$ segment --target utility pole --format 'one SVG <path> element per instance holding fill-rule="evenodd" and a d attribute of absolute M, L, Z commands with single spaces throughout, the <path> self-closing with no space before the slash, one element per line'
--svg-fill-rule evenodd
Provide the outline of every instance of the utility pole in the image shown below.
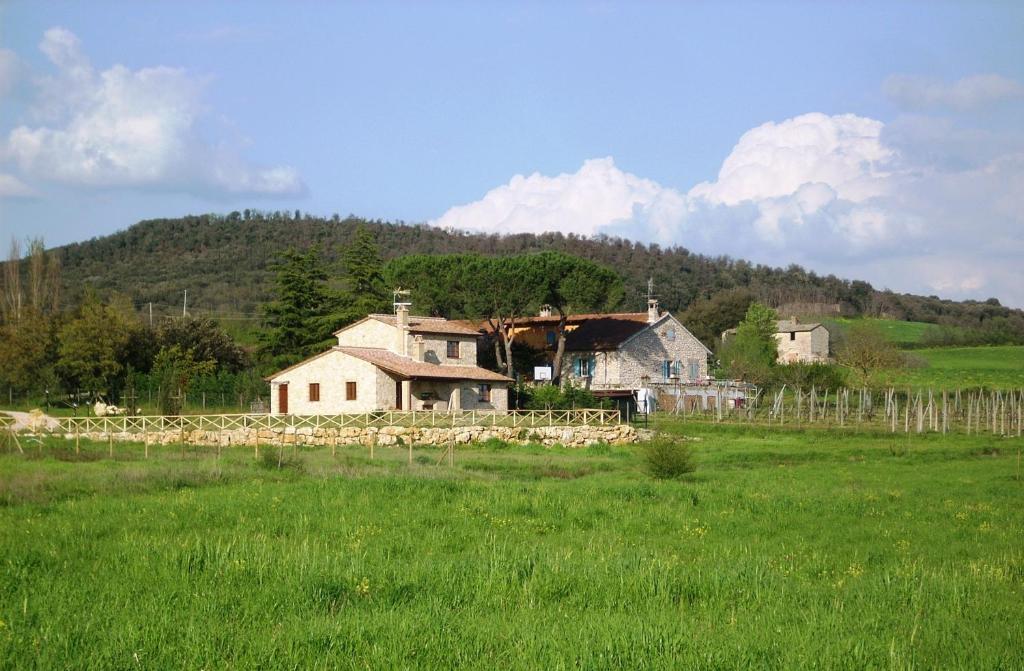
<path fill-rule="evenodd" d="M 187 289 L 184 290 L 183 310 L 182 317 L 184 318 L 186 317 L 187 301 Z"/>
<path fill-rule="evenodd" d="M 153 326 L 153 317 L 152 306 L 152 302 L 149 302 L 149 325 L 151 330 Z"/>

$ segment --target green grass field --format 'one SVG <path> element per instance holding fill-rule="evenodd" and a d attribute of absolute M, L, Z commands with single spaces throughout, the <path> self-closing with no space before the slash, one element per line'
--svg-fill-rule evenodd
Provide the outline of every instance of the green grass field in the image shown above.
<path fill-rule="evenodd" d="M 277 469 L 277 451 L 264 451 L 265 464 L 240 448 L 223 453 L 165 447 L 145 461 L 140 446 L 115 445 L 117 460 L 105 459 L 107 445 L 88 445 L 79 456 L 62 443 L 26 444 L 27 455 L 0 454 L 0 668 L 552 668 L 1022 668 L 1024 662 L 1024 484 L 1017 477 L 1018 441 L 978 437 L 806 432 L 662 423 L 662 428 L 688 435 L 700 468 L 683 481 L 652 481 L 643 471 L 638 448 L 598 446 L 581 450 L 485 446 L 460 449 L 450 469 L 437 450 L 417 450 L 411 468 L 402 449 L 378 448 L 372 462 L 365 448 L 304 450 Z"/>
<path fill-rule="evenodd" d="M 911 367 L 894 373 L 890 378 L 891 383 L 900 386 L 944 388 L 949 389 L 979 387 L 1009 389 L 1024 389 L 1024 346 L 982 346 L 959 348 L 931 348 L 914 350 L 911 358 L 919 358 L 928 365 L 921 367 Z"/>
<path fill-rule="evenodd" d="M 889 319 L 863 318 L 854 319 L 846 318 L 836 318 L 825 320 L 827 325 L 836 324 L 841 328 L 845 328 L 856 322 L 869 322 L 877 326 L 885 336 L 889 340 L 898 346 L 910 346 L 918 344 L 927 332 L 937 328 L 934 324 L 919 322 L 902 321 Z"/>

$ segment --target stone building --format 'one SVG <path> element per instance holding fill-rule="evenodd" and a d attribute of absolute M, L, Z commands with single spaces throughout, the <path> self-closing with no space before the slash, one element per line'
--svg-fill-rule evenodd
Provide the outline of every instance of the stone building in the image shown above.
<path fill-rule="evenodd" d="M 778 347 L 778 363 L 808 363 L 827 362 L 829 358 L 829 331 L 821 323 L 800 323 L 795 316 L 790 319 L 777 322 L 777 331 L 775 335 Z"/>
<path fill-rule="evenodd" d="M 777 361 L 782 364 L 827 362 L 829 360 L 830 340 L 829 330 L 821 324 L 814 322 L 805 323 L 801 322 L 795 316 L 787 320 L 777 321 L 775 337 L 777 344 Z M 722 342 L 736 334 L 736 328 L 726 330 L 722 334 Z"/>
<path fill-rule="evenodd" d="M 486 410 L 507 412 L 509 378 L 477 366 L 477 330 L 440 318 L 410 317 L 405 305 L 398 305 L 395 315 L 373 314 L 336 332 L 338 343 L 330 349 L 274 374 L 268 378 L 271 386 L 271 413 L 276 414 L 333 414 L 382 410 Z"/>
<path fill-rule="evenodd" d="M 673 315 L 659 312 L 657 301 L 651 299 L 647 313 L 634 313 L 598 315 L 586 320 L 567 335 L 562 368 L 562 379 L 597 392 L 633 391 L 653 385 L 676 384 L 697 384 L 708 380 L 708 358 L 712 352 Z"/>

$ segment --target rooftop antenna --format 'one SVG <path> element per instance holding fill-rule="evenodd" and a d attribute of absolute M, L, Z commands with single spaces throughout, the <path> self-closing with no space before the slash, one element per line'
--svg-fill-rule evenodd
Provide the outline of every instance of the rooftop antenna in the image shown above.
<path fill-rule="evenodd" d="M 397 313 L 398 308 L 402 306 L 407 308 L 411 307 L 411 302 L 407 300 L 403 301 L 402 298 L 410 296 L 411 292 L 412 291 L 398 287 L 393 290 L 393 308 L 395 313 Z"/>

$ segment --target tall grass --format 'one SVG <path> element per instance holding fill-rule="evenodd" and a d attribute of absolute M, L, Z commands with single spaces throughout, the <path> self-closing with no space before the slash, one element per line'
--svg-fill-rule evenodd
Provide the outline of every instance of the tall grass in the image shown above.
<path fill-rule="evenodd" d="M 259 466 L 250 450 L 201 451 L 164 447 L 145 460 L 139 446 L 116 459 L 67 460 L 0 454 L 0 485 L 9 493 L 0 512 L 0 667 L 5 668 L 753 668 L 1021 668 L 1024 664 L 1024 570 L 1022 484 L 1013 479 L 1012 441 L 973 436 L 892 436 L 669 423 L 668 430 L 686 434 L 701 466 L 685 485 L 648 478 L 638 449 L 602 446 L 593 450 L 522 448 L 461 449 L 450 469 L 437 450 L 417 449 L 412 466 L 404 449 L 378 448 L 372 461 L 364 447 L 298 451 L 304 470 Z M 83 453 L 102 456 L 106 445 L 83 444 Z"/>

